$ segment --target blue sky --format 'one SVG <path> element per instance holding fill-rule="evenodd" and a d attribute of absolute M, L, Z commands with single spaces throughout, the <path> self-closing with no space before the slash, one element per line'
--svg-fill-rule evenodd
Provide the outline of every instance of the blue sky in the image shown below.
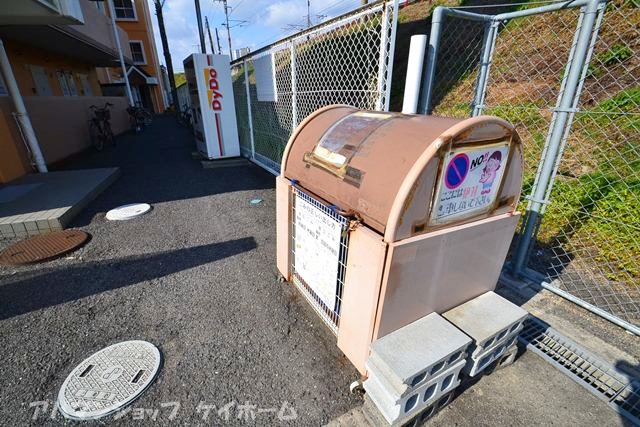
<path fill-rule="evenodd" d="M 228 5 L 231 9 L 230 19 L 247 22 L 241 25 L 236 22 L 230 22 L 233 49 L 244 47 L 248 47 L 254 50 L 295 32 L 295 30 L 284 30 L 290 24 L 301 26 L 306 24 L 307 0 L 282 0 L 278 1 L 258 0 L 228 0 Z M 175 73 L 183 70 L 182 60 L 191 53 L 198 51 L 199 39 L 195 11 L 194 0 L 165 0 L 163 11 L 165 25 Z M 311 0 L 311 17 L 313 25 L 358 7 L 360 0 Z M 222 3 L 211 0 L 200 0 L 203 22 L 206 15 L 208 17 L 215 44 L 214 27 L 218 28 L 223 53 L 228 54 L 227 29 L 221 25 L 225 19 Z M 161 64 L 165 62 L 158 30 L 153 0 L 147 0 L 152 14 L 157 49 Z M 205 32 L 207 51 L 209 53 L 209 42 Z"/>

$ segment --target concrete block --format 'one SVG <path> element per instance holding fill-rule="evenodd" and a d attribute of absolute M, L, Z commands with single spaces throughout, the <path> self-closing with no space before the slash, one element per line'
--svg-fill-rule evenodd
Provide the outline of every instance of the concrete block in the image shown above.
<path fill-rule="evenodd" d="M 392 394 L 392 390 L 388 389 L 371 371 L 369 378 L 362 384 L 367 393 L 387 422 L 391 425 L 401 425 L 409 420 L 426 408 L 439 401 L 441 397 L 447 394 L 457 387 L 460 383 L 459 375 L 466 364 L 466 360 L 459 360 L 456 364 L 420 386 L 413 389 L 402 397 Z"/>
<path fill-rule="evenodd" d="M 10 224 L 0 224 L 0 233 L 2 233 L 4 235 L 12 235 L 16 233 L 14 231 Z"/>
<path fill-rule="evenodd" d="M 36 221 L 38 229 L 46 231 L 46 230 L 50 230 L 50 226 L 48 220 L 40 220 Z"/>
<path fill-rule="evenodd" d="M 367 363 L 367 370 L 370 366 L 377 371 L 375 375 L 386 378 L 388 388 L 393 390 L 392 394 L 402 396 L 425 383 L 453 365 L 462 358 L 467 348 L 471 343 L 471 339 L 436 313 L 432 313 L 375 341 L 371 346 L 371 353 Z"/>
<path fill-rule="evenodd" d="M 453 400 L 454 392 L 453 390 L 445 395 L 440 397 L 437 402 L 435 402 L 430 406 L 417 415 L 404 426 L 408 427 L 418 427 L 423 426 L 425 422 L 434 417 L 438 412 L 449 404 Z"/>
<path fill-rule="evenodd" d="M 528 314 L 525 310 L 491 291 L 477 297 L 446 312 L 442 316 L 473 339 L 474 343 L 468 352 L 472 358 L 477 359 L 481 353 L 485 353 L 490 349 L 504 343 L 507 337 L 512 335 L 522 329 L 524 321 Z"/>
<path fill-rule="evenodd" d="M 469 356 L 467 365 L 465 367 L 465 372 L 472 378 L 489 367 L 495 362 L 502 359 L 506 354 L 509 351 L 513 348 L 517 348 L 516 344 L 519 331 L 520 330 L 506 337 L 500 342 L 494 345 L 490 348 L 475 356 Z M 513 356 L 515 360 L 515 354 Z"/>
<path fill-rule="evenodd" d="M 14 223 L 10 226 L 12 226 L 13 230 L 16 235 L 21 234 L 26 234 L 26 230 L 25 226 L 21 223 Z"/>

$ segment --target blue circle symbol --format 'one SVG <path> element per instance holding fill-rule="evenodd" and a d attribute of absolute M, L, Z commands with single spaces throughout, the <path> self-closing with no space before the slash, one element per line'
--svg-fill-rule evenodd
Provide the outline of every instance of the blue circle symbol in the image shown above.
<path fill-rule="evenodd" d="M 448 189 L 454 189 L 461 185 L 464 181 L 468 173 L 469 169 L 469 159 L 467 155 L 463 153 L 455 156 L 449 163 L 445 172 L 445 184 Z"/>

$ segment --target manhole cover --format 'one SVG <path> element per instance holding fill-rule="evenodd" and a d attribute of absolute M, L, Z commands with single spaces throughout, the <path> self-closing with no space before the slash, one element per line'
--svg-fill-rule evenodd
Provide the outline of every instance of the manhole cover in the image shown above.
<path fill-rule="evenodd" d="M 114 413 L 138 398 L 155 379 L 160 367 L 161 357 L 159 350 L 150 342 L 134 340 L 115 344 L 99 351 L 83 361 L 71 372 L 64 382 L 58 394 L 58 405 L 63 415 L 67 418 L 84 420 L 89 419 L 96 419 Z"/>
<path fill-rule="evenodd" d="M 126 220 L 134 218 L 143 215 L 151 210 L 151 206 L 146 203 L 135 203 L 121 206 L 113 209 L 107 212 L 106 217 L 109 220 Z"/>
<path fill-rule="evenodd" d="M 74 250 L 86 242 L 89 237 L 88 233 L 78 230 L 66 230 L 62 231 L 36 236 L 12 245 L 0 253 L 0 263 L 4 264 L 15 265 L 34 263 L 41 262 L 52 259 Z"/>

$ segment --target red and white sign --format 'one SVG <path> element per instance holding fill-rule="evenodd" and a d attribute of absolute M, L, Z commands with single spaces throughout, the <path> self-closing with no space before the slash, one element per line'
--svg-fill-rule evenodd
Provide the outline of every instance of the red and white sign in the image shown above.
<path fill-rule="evenodd" d="M 213 159 L 227 157 L 236 157 L 240 155 L 239 143 L 232 82 L 228 55 L 193 54 L 184 60 L 185 74 L 194 107 L 193 116 L 194 127 L 198 149 L 206 158 Z"/>

